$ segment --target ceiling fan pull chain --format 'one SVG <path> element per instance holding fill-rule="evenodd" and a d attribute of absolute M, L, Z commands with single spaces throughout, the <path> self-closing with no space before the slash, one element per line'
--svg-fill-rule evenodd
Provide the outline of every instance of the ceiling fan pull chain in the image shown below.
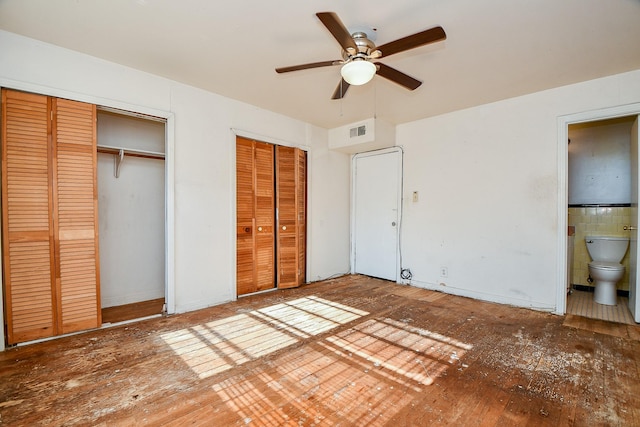
<path fill-rule="evenodd" d="M 340 117 L 343 117 L 343 105 L 344 99 L 343 84 L 344 80 L 342 79 L 341 78 L 339 85 L 340 83 Z"/>
<path fill-rule="evenodd" d="M 377 81 L 374 81 L 374 110 L 373 114 L 374 120 L 377 119 Z"/>

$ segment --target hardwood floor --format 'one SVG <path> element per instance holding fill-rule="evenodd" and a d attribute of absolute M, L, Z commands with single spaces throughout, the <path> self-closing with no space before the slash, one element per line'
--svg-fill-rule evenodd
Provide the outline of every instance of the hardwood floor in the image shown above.
<path fill-rule="evenodd" d="M 101 315 L 103 324 L 115 323 L 162 314 L 165 301 L 164 297 L 157 299 L 144 301 L 118 306 L 103 308 Z"/>
<path fill-rule="evenodd" d="M 428 291 L 361 276 L 348 276 L 292 289 L 246 297 L 232 303 L 190 313 L 153 319 L 10 349 L 0 354 L 0 425 L 118 425 L 381 426 L 545 426 L 640 425 L 640 347 L 638 325 L 624 325 L 626 334 L 600 320 L 553 315 Z"/>

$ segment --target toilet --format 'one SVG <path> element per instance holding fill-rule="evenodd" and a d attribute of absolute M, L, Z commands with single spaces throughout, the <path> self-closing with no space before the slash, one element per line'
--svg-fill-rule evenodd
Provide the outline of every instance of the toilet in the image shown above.
<path fill-rule="evenodd" d="M 607 305 L 616 305 L 617 299 L 617 289 L 616 284 L 624 276 L 624 267 L 620 263 L 626 252 L 629 244 L 629 239 L 625 237 L 586 236 L 585 240 L 588 252 L 592 260 L 588 265 L 589 273 L 595 284 L 595 290 L 594 299 L 596 303 Z"/>

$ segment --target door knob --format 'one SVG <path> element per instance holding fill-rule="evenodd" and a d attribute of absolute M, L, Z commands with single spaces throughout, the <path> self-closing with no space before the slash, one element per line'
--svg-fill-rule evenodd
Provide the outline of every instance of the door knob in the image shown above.
<path fill-rule="evenodd" d="M 258 227 L 258 231 L 261 232 L 262 231 L 262 227 Z"/>
<path fill-rule="evenodd" d="M 391 223 L 392 226 L 396 226 L 396 222 L 395 221 Z"/>
<path fill-rule="evenodd" d="M 249 233 L 251 232 L 251 228 L 249 227 L 245 227 L 244 229 L 245 233 Z"/>
<path fill-rule="evenodd" d="M 624 226 L 623 229 L 626 230 L 637 230 L 637 227 L 633 226 Z"/>
<path fill-rule="evenodd" d="M 282 230 L 286 230 L 288 228 L 286 226 L 282 226 Z"/>

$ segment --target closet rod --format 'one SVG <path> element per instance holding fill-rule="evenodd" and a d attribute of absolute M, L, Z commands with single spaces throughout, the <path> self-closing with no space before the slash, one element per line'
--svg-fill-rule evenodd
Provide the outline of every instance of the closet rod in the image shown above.
<path fill-rule="evenodd" d="M 165 159 L 165 155 L 164 153 L 133 149 L 122 148 L 118 147 L 106 146 L 98 145 L 96 150 L 100 153 L 112 154 L 119 155 L 122 150 L 124 155 L 129 155 L 134 157 L 138 157 L 156 159 Z"/>

